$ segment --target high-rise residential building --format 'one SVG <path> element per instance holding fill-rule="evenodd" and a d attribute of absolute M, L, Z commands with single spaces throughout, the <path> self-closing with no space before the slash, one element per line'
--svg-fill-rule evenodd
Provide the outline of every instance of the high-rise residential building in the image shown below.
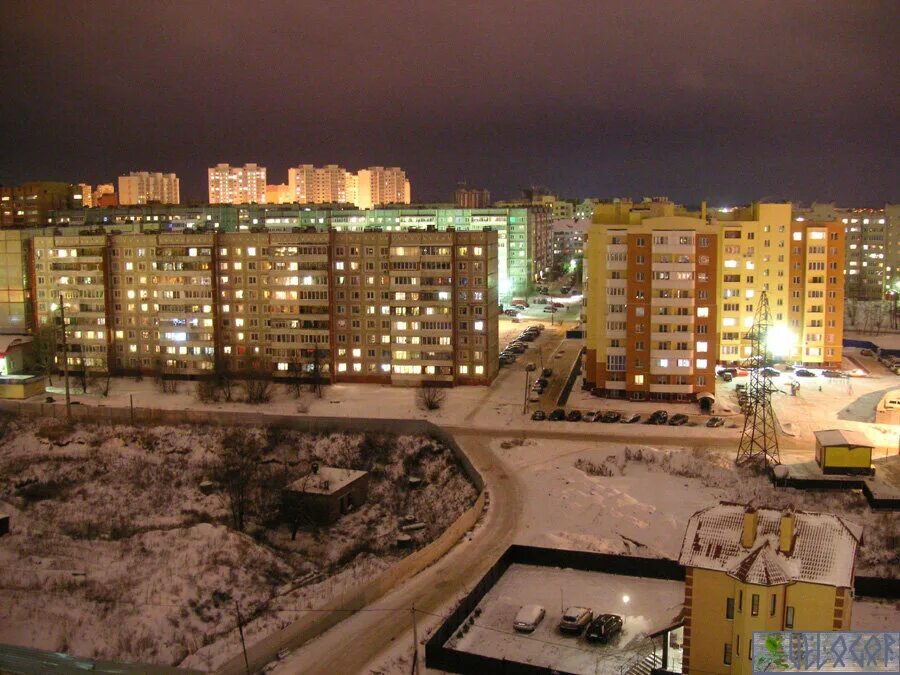
<path fill-rule="evenodd" d="M 410 183 L 404 171 L 397 167 L 390 167 L 386 168 L 376 166 L 361 170 L 357 174 L 357 196 L 355 204 L 362 209 L 370 209 L 378 206 L 394 204 L 409 204 L 411 199 Z"/>
<path fill-rule="evenodd" d="M 0 229 L 0 333 L 26 333 L 30 324 L 30 285 L 27 272 L 28 268 L 28 250 L 29 230 L 16 228 L 7 230 Z"/>
<path fill-rule="evenodd" d="M 174 173 L 149 172 L 131 172 L 129 175 L 118 177 L 118 196 L 120 205 L 140 205 L 152 202 L 158 202 L 164 204 L 180 204 L 180 181 Z"/>
<path fill-rule="evenodd" d="M 601 389 L 604 396 L 637 400 L 691 400 L 714 387 L 717 346 L 718 249 L 719 231 L 699 214 L 690 214 L 665 201 L 634 209 L 629 202 L 598 205 L 588 234 L 586 264 L 586 288 L 587 344 L 584 375 L 587 385 Z"/>
<path fill-rule="evenodd" d="M 555 220 L 552 224 L 552 249 L 554 265 L 558 267 L 567 267 L 572 260 L 583 259 L 586 236 L 591 223 L 587 221 L 570 219 L 572 220 Z"/>
<path fill-rule="evenodd" d="M 750 356 L 751 348 L 747 333 L 752 325 L 761 292 L 766 290 L 772 323 L 770 344 L 774 357 L 815 366 L 840 365 L 842 353 L 841 349 L 843 296 L 844 237 L 841 223 L 821 223 L 809 220 L 792 220 L 791 203 L 755 203 L 750 206 L 718 211 L 712 215 L 712 222 L 721 228 L 720 259 L 721 292 L 719 298 L 719 361 L 727 364 L 740 363 Z"/>
<path fill-rule="evenodd" d="M 349 173 L 343 168 L 337 165 L 329 165 L 322 167 L 316 167 L 312 165 L 302 165 L 288 169 L 289 188 L 293 202 L 301 204 L 337 204 L 352 203 L 348 196 L 347 184 Z"/>
<path fill-rule="evenodd" d="M 92 197 L 92 207 L 106 208 L 118 206 L 118 199 L 114 185 L 110 183 L 108 184 L 99 184 L 94 191 Z"/>
<path fill-rule="evenodd" d="M 125 373 L 161 371 L 181 377 L 200 376 L 220 370 L 236 373 L 269 372 L 276 377 L 301 377 L 316 371 L 328 380 L 415 385 L 425 381 L 447 385 L 490 384 L 498 370 L 497 232 L 491 230 L 397 231 L 371 229 L 363 231 L 254 232 L 171 234 L 58 235 L 34 237 L 31 241 L 35 325 L 54 322 L 61 293 L 65 301 L 70 367 Z"/>
<path fill-rule="evenodd" d="M 884 214 L 886 222 L 885 239 L 885 282 L 886 290 L 893 292 L 900 292 L 900 204 L 885 204 Z"/>
<path fill-rule="evenodd" d="M 74 198 L 77 207 L 79 205 L 85 208 L 91 208 L 93 205 L 93 189 L 91 185 L 82 183 L 78 183 Z"/>
<path fill-rule="evenodd" d="M 292 192 L 288 184 L 271 184 L 266 186 L 266 204 L 289 204 L 294 203 Z"/>
<path fill-rule="evenodd" d="M 219 164 L 208 169 L 209 203 L 214 204 L 249 204 L 253 203 L 266 204 L 266 168 L 250 163 L 240 167 L 233 167 L 228 164 Z"/>
<path fill-rule="evenodd" d="M 291 232 L 295 228 L 344 231 L 361 231 L 373 228 L 382 228 L 387 231 L 411 229 L 459 230 L 468 231 L 489 228 L 498 232 L 498 286 L 503 300 L 527 294 L 533 285 L 545 279 L 553 261 L 550 207 L 516 204 L 485 209 L 460 209 L 440 206 L 390 207 L 375 209 L 313 208 L 301 205 L 156 205 L 152 204 L 104 210 L 78 209 L 53 211 L 49 219 L 54 226 L 139 231 L 146 229 L 176 232 L 210 229 L 227 232 L 264 228 L 268 231 Z"/>
<path fill-rule="evenodd" d="M 689 521 L 679 561 L 685 567 L 684 634 L 682 672 L 689 674 L 749 675 L 754 672 L 753 633 L 763 631 L 802 631 L 815 632 L 848 631 L 851 627 L 855 562 L 863 532 L 862 526 L 827 513 L 770 509 L 723 502 L 693 514 Z"/>
<path fill-rule="evenodd" d="M 600 200 L 588 199 L 585 199 L 574 207 L 574 218 L 579 221 L 583 220 L 591 222 L 595 205 Z"/>
<path fill-rule="evenodd" d="M 461 183 L 456 190 L 454 194 L 454 200 L 457 207 L 464 208 L 488 208 L 491 204 L 491 196 L 489 191 L 485 188 L 469 188 L 465 183 Z"/>
<path fill-rule="evenodd" d="M 43 181 L 31 181 L 17 186 L 0 187 L 0 227 L 32 227 L 47 224 L 50 210 L 73 208 L 76 204 L 75 198 L 76 187 L 67 183 Z"/>

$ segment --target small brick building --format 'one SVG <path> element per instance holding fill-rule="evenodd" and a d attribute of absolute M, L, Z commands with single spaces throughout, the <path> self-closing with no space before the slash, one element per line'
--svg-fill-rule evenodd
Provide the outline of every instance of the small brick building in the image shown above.
<path fill-rule="evenodd" d="M 285 517 L 292 522 L 312 521 L 317 524 L 326 525 L 335 522 L 344 514 L 364 504 L 367 498 L 368 482 L 368 473 L 364 471 L 323 466 L 314 463 L 308 474 L 290 484 L 284 489 L 282 498 Z"/>

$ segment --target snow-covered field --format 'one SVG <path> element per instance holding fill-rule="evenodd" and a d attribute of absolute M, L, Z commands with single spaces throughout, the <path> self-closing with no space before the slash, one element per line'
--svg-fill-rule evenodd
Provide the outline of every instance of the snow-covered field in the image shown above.
<path fill-rule="evenodd" d="M 684 583 L 576 570 L 513 564 L 480 602 L 472 624 L 461 636 L 452 636 L 446 645 L 458 650 L 542 666 L 553 667 L 576 673 L 616 672 L 636 655 L 634 649 L 643 637 L 672 625 L 683 607 Z M 609 644 L 590 643 L 582 637 L 560 634 L 558 624 L 565 608 L 571 604 L 592 609 L 595 616 L 606 613 L 620 615 L 623 620 L 622 632 Z M 512 624 L 518 610 L 524 604 L 536 604 L 545 607 L 546 615 L 534 632 L 527 634 L 515 633 Z"/>
<path fill-rule="evenodd" d="M 0 511 L 11 514 L 11 533 L 0 538 L 0 637 L 3 642 L 86 656 L 210 669 L 238 651 L 235 604 L 240 605 L 248 643 L 292 621 L 302 611 L 322 605 L 341 591 L 374 576 L 406 554 L 394 547 L 399 525 L 408 513 L 426 526 L 413 534 L 416 547 L 432 539 L 473 503 L 476 493 L 450 450 L 431 439 L 411 436 L 314 435 L 285 430 L 251 429 L 249 438 L 262 445 L 269 472 L 250 505 L 245 533 L 235 530 L 226 499 L 219 490 L 206 495 L 199 487 L 214 468 L 226 429 L 194 427 L 65 426 L 48 420 L 12 420 L 0 440 Z M 302 529 L 293 541 L 288 528 L 275 522 L 280 487 L 306 472 L 313 457 L 325 464 L 368 470 L 371 478 L 367 503 L 328 527 Z M 410 491 L 406 475 L 424 476 L 424 486 Z M 321 574 L 310 583 L 301 582 L 314 572 Z"/>

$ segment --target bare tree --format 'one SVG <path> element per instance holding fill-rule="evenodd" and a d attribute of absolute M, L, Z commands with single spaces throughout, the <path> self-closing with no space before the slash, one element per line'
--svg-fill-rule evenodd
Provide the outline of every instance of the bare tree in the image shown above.
<path fill-rule="evenodd" d="M 258 404 L 265 403 L 271 400 L 272 390 L 272 384 L 271 365 L 266 361 L 250 361 L 245 365 L 242 381 L 247 403 Z"/>
<path fill-rule="evenodd" d="M 217 354 L 215 358 L 214 367 L 214 383 L 224 401 L 229 402 L 233 400 L 235 386 L 235 382 L 229 369 L 226 361 L 222 356 Z"/>
<path fill-rule="evenodd" d="M 29 370 L 33 370 L 48 377 L 49 385 L 53 384 L 52 378 L 56 365 L 58 336 L 56 324 L 50 323 L 39 327 L 35 330 L 32 337 L 31 348 L 28 353 L 28 360 L 26 365 Z"/>
<path fill-rule="evenodd" d="M 155 366 L 155 382 L 160 392 L 166 394 L 177 393 L 178 387 L 177 381 L 169 371 L 162 360 L 156 360 Z"/>
<path fill-rule="evenodd" d="M 323 376 L 322 372 L 323 360 L 323 351 L 314 346 L 308 350 L 310 357 L 310 363 L 311 391 L 315 394 L 317 398 L 322 398 L 323 394 L 322 384 Z"/>
<path fill-rule="evenodd" d="M 430 411 L 439 409 L 445 400 L 446 393 L 444 389 L 431 382 L 422 382 L 419 387 L 416 396 L 417 403 L 420 408 Z"/>
<path fill-rule="evenodd" d="M 87 387 L 90 392 L 99 394 L 104 398 L 108 397 L 111 384 L 111 375 L 108 369 L 104 372 L 94 371 L 87 371 Z"/>
<path fill-rule="evenodd" d="M 235 429 L 226 433 L 222 440 L 220 452 L 209 468 L 209 476 L 220 485 L 229 510 L 234 528 L 239 531 L 243 531 L 251 508 L 258 495 L 262 473 L 263 443 L 244 429 Z"/>
<path fill-rule="evenodd" d="M 195 392 L 197 400 L 202 403 L 207 403 L 218 402 L 219 398 L 219 390 L 213 379 L 204 379 L 197 382 Z"/>

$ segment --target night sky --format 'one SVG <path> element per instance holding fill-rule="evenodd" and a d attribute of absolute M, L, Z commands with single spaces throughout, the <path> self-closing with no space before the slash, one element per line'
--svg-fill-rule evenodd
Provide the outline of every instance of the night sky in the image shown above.
<path fill-rule="evenodd" d="M 899 201 L 900 112 L 900 3 L 857 0 L 679 2 L 667 0 L 503 2 L 375 1 L 65 2 L 4 0 L 0 5 L 0 183 L 37 179 L 99 183 L 131 170 L 174 170 L 182 180 L 182 199 L 206 199 L 206 168 L 218 162 L 257 162 L 269 167 L 269 183 L 286 182 L 289 165 L 338 163 L 353 171 L 369 165 L 401 165 L 411 178 L 413 201 L 447 201 L 460 178 L 490 188 L 495 199 L 512 197 L 529 184 L 545 185 L 563 197 L 667 195 L 685 203 L 733 204 L 758 198 L 832 201 L 848 206 Z"/>

